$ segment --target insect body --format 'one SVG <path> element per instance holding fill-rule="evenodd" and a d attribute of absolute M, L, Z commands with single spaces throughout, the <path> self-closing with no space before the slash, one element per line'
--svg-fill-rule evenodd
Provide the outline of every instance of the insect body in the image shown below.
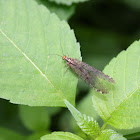
<path fill-rule="evenodd" d="M 115 83 L 113 79 L 114 78 L 112 78 L 109 76 L 96 69 L 85 63 L 76 59 L 70 58 L 65 57 L 67 56 L 63 56 L 63 60 L 66 60 L 67 62 L 67 63 L 72 70 L 88 84 L 96 90 L 96 91 L 105 94 L 103 93 L 108 93 L 108 91 L 102 84 L 100 80 L 101 79 L 102 79 L 111 83 Z"/>

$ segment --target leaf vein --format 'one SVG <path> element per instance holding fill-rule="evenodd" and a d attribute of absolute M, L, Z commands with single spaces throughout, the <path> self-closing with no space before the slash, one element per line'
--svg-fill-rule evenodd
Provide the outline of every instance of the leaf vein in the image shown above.
<path fill-rule="evenodd" d="M 106 122 L 106 125 L 109 120 L 110 118 L 111 120 L 112 115 L 125 103 L 136 91 L 140 88 L 140 84 L 132 93 L 129 94 L 131 95 L 126 96 L 128 97 L 121 102 L 123 103 L 120 103 L 118 107 L 117 106 L 116 110 L 114 110 L 111 114 L 111 116 L 107 118 L 105 124 Z"/>
<path fill-rule="evenodd" d="M 46 80 L 52 85 L 63 99 L 65 98 L 63 96 L 59 91 L 53 84 L 46 76 L 39 68 L 38 66 L 37 68 L 37 65 L 24 53 L 12 40 L 3 32 L 1 28 L 0 27 L 0 31 L 3 36 L 6 37 L 7 40 L 11 42 L 11 43 L 19 52 L 23 54 L 26 59 L 35 67 Z"/>

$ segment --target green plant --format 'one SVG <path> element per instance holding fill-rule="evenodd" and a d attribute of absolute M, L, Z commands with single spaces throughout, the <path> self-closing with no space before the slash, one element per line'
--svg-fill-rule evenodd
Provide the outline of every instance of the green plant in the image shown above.
<path fill-rule="evenodd" d="M 36 139 L 47 140 L 51 139 L 58 140 L 70 140 L 74 139 L 79 140 L 84 138 L 69 132 L 55 132 L 51 133 L 49 129 L 50 117 L 54 113 L 41 106 L 58 107 L 67 107 L 83 132 L 87 135 L 86 139 L 94 139 L 98 140 L 111 139 L 126 139 L 122 134 L 129 138 L 128 134 L 132 134 L 133 131 L 137 132 L 134 137 L 139 137 L 140 117 L 140 69 L 139 61 L 140 47 L 140 41 L 135 41 L 126 51 L 122 51 L 115 59 L 114 57 L 104 70 L 104 72 L 114 78 L 115 84 L 110 84 L 104 83 L 110 92 L 106 95 L 101 94 L 92 89 L 91 91 L 93 106 L 96 111 L 104 121 L 103 125 L 100 127 L 97 120 L 93 117 L 80 113 L 75 107 L 75 100 L 78 78 L 69 70 L 66 71 L 65 63 L 61 58 L 56 55 L 50 55 L 54 54 L 62 55 L 66 54 L 73 58 L 81 59 L 80 46 L 77 42 L 74 33 L 70 28 L 66 21 L 62 21 L 58 18 L 59 14 L 61 19 L 68 19 L 70 15 L 74 12 L 74 5 L 68 9 L 64 6 L 61 7 L 61 12 L 54 9 L 58 6 L 59 5 L 54 4 L 56 7 L 51 8 L 53 4 L 48 1 L 35 0 L 0 0 L 0 7 L 1 12 L 0 17 L 0 98 L 6 99 L 15 104 L 32 106 L 33 107 L 19 106 L 20 118 L 26 127 L 35 133 L 27 137 L 1 127 L 0 130 L 1 138 L 10 139 Z M 58 0 L 58 2 L 69 4 L 76 1 L 70 1 Z M 87 110 L 92 109 L 92 106 L 86 106 Z M 56 11 L 56 13 L 50 13 L 50 11 Z M 126 133 L 126 132 L 128 128 L 130 132 Z M 66 8 L 68 12 L 64 12 Z"/>

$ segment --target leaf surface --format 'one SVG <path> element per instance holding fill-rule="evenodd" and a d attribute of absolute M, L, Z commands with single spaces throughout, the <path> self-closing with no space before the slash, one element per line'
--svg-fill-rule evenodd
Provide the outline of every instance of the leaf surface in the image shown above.
<path fill-rule="evenodd" d="M 77 83 L 77 77 L 69 70 L 66 71 L 65 63 L 59 55 L 69 55 L 74 58 L 80 58 L 80 47 L 76 40 L 73 32 L 65 21 L 60 21 L 58 17 L 54 14 L 50 14 L 46 7 L 42 5 L 38 5 L 34 0 L 1 0 L 0 3 L 1 14 L 0 15 L 0 80 L 0 97 L 9 100 L 13 103 L 21 104 L 33 106 L 65 106 L 63 99 L 67 99 L 74 105 L 75 96 Z M 57 55 L 50 55 L 52 54 L 59 54 Z"/>
<path fill-rule="evenodd" d="M 0 139 L 3 140 L 8 140 L 12 139 L 15 140 L 13 139 L 20 140 L 25 140 L 26 138 L 26 137 L 18 133 L 8 129 L 0 127 Z"/>
<path fill-rule="evenodd" d="M 46 135 L 42 137 L 41 136 L 41 140 L 83 140 L 83 139 L 76 135 L 68 132 L 54 132 L 51 134 Z"/>
<path fill-rule="evenodd" d="M 76 121 L 78 125 L 82 130 L 83 132 L 92 137 L 98 136 L 100 133 L 100 128 L 97 121 L 92 118 L 92 117 L 81 114 L 79 111 L 66 100 L 65 99 L 65 103 L 68 108 Z"/>
<path fill-rule="evenodd" d="M 104 120 L 104 124 L 103 129 L 108 124 L 116 128 L 121 129 L 130 129 L 138 127 L 140 127 L 140 75 L 140 41 L 135 41 L 126 51 L 122 51 L 118 56 L 111 61 L 109 65 L 105 68 L 104 72 L 110 76 L 114 79 L 116 83 L 114 85 L 112 84 L 109 85 L 110 93 L 106 94 L 108 95 L 103 95 L 95 93 L 93 97 L 93 103 L 94 107 L 98 113 L 102 118 Z"/>
<path fill-rule="evenodd" d="M 37 0 L 36 1 L 40 3 L 38 4 L 43 4 L 48 8 L 51 13 L 55 13 L 59 18 L 63 20 L 67 20 L 74 14 L 75 8 L 77 6 L 73 5 L 70 6 L 66 5 L 60 5 L 50 1 L 44 0 Z"/>
<path fill-rule="evenodd" d="M 47 130 L 47 127 L 48 129 L 50 123 L 50 119 L 48 115 L 47 111 L 45 107 L 32 107 L 20 105 L 19 108 L 20 118 L 25 126 L 30 130 L 33 131 L 39 132 Z"/>
<path fill-rule="evenodd" d="M 124 0 L 120 1 L 127 5 L 133 8 L 135 9 L 133 10 L 139 10 L 140 6 L 140 1 L 134 0 Z"/>
<path fill-rule="evenodd" d="M 45 135 L 50 133 L 51 132 L 42 131 L 41 132 L 33 133 L 26 138 L 26 140 L 40 140 L 41 137 Z"/>
<path fill-rule="evenodd" d="M 76 3 L 88 1 L 89 0 L 50 0 L 48 1 L 53 1 L 59 4 L 63 4 L 70 5 L 73 3 Z"/>
<path fill-rule="evenodd" d="M 109 129 L 105 129 L 107 130 L 103 130 L 100 136 L 95 139 L 98 140 L 128 140 L 125 138 L 120 134 L 119 134 L 113 130 Z"/>

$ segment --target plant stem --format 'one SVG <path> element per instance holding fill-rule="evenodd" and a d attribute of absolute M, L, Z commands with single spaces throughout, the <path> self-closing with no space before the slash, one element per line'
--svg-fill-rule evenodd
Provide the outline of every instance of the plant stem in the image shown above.
<path fill-rule="evenodd" d="M 105 129 L 107 125 L 105 122 L 101 128 L 101 131 Z"/>

